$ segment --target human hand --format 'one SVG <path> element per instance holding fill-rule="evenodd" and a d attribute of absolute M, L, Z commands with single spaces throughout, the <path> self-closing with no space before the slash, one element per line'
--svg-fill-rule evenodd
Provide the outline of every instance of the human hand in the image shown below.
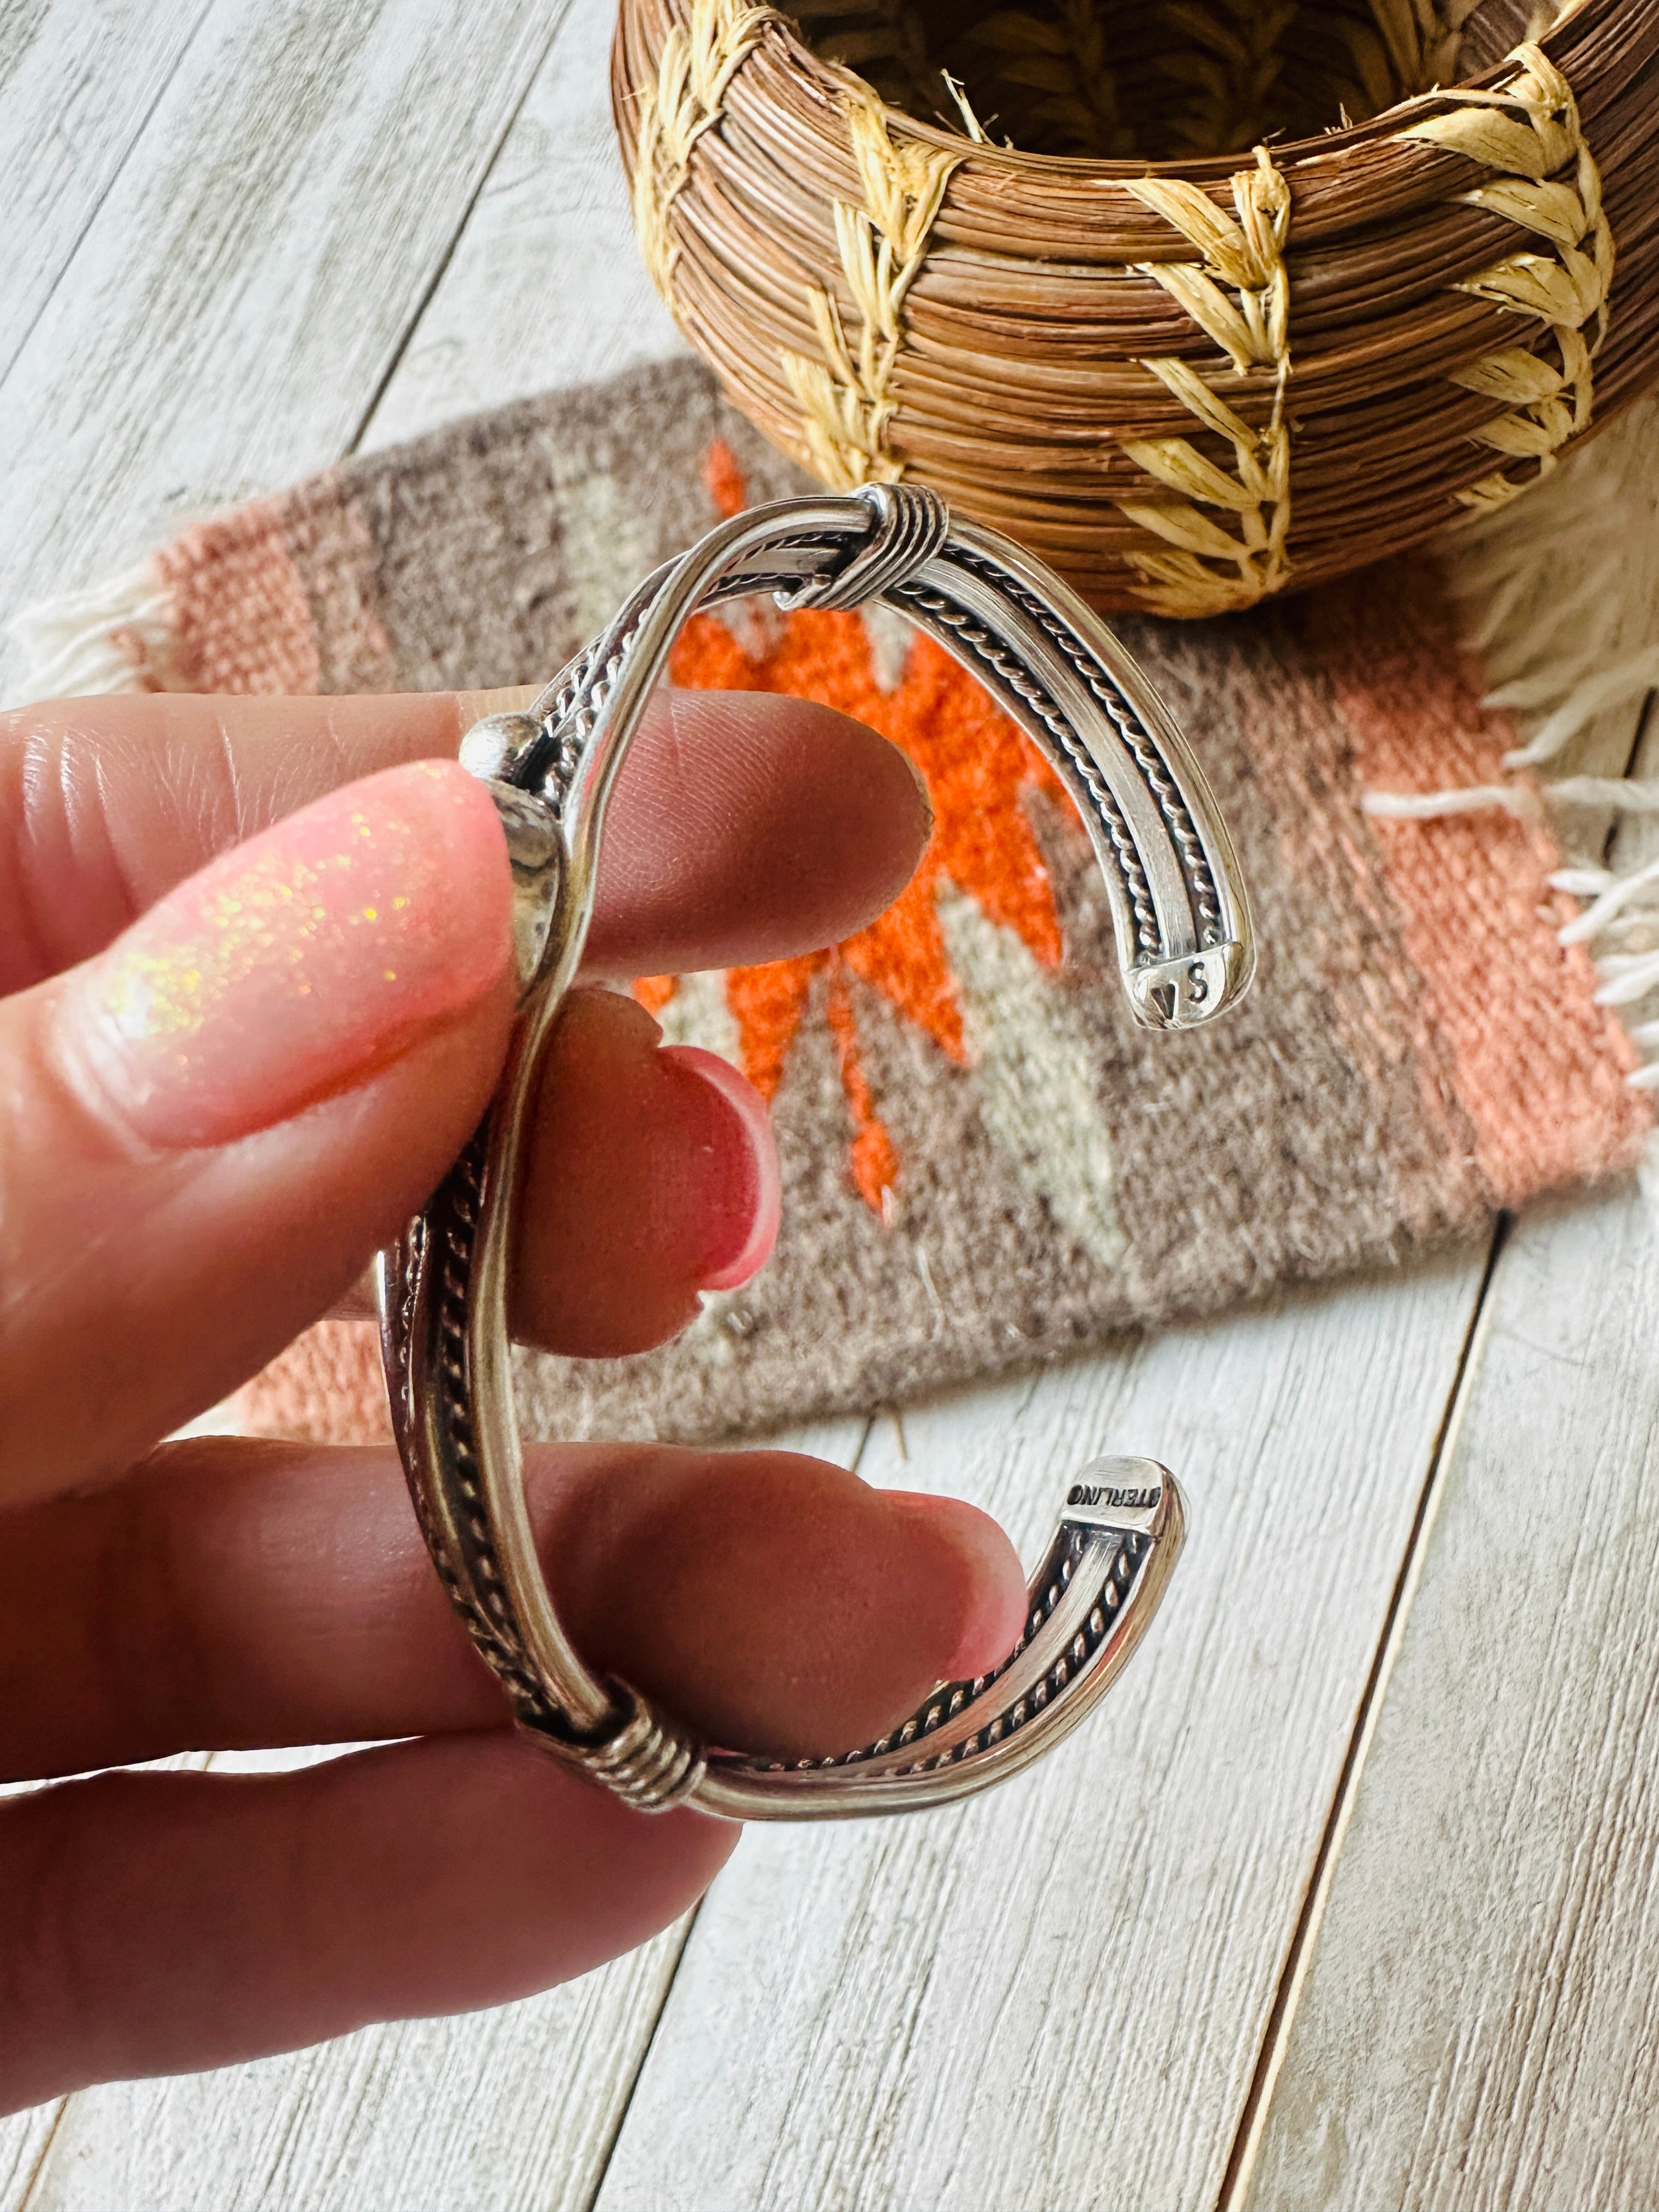
<path fill-rule="evenodd" d="M 215 2065 L 325 2038 L 374 2020 L 459 2010 L 521 1996 L 636 1944 L 684 1910 L 731 1850 L 736 1831 L 691 1812 L 641 1817 L 526 1747 L 430 1572 L 392 1449 L 328 1449 L 218 1437 L 161 1443 L 337 1303 L 449 1166 L 493 1091 L 511 1023 L 508 866 L 490 799 L 452 760 L 478 702 L 449 696 L 349 700 L 140 698 L 70 702 L 0 718 L 0 1774 L 33 1780 L 194 1750 L 404 1739 L 283 1774 L 100 1773 L 0 1804 L 0 2110 L 99 2079 Z M 844 1471 L 799 1455 L 588 1445 L 531 1455 L 532 1502 L 561 1611 L 590 1662 L 623 1674 L 716 1741 L 797 1756 L 878 1735 L 941 1678 L 982 1670 L 1019 1632 L 1024 1589 L 1006 1540 L 968 1506 L 872 1491 Z M 678 694 L 661 701 L 635 743 L 616 797 L 588 981 L 779 957 L 846 936 L 897 892 L 926 836 L 926 808 L 900 756 L 858 724 L 797 700 Z M 562 1352 L 617 1355 L 659 1341 L 763 1258 L 776 1222 L 778 1172 L 763 1106 L 739 1076 L 703 1054 L 665 1049 L 633 1000 L 593 989 L 573 999 L 544 1066 L 538 1128 L 557 1134 L 559 1173 L 529 1179 L 512 1295 L 516 1333 Z"/>

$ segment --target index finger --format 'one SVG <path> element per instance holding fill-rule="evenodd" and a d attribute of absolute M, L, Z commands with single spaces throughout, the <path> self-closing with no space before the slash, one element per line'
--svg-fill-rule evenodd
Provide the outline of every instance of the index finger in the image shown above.
<path fill-rule="evenodd" d="M 0 994 L 23 988 L 100 951 L 149 905 L 217 854 L 342 784 L 403 763 L 456 753 L 462 734 L 480 714 L 528 705 L 533 690 L 295 698 L 161 694 L 45 702 L 0 716 L 0 847 L 13 860 L 0 874 Z M 659 693 L 634 741 L 614 799 L 586 969 L 614 977 L 735 965 L 814 949 L 854 932 L 898 894 L 925 838 L 928 808 L 920 784 L 901 753 L 860 724 L 818 703 L 765 694 Z"/>

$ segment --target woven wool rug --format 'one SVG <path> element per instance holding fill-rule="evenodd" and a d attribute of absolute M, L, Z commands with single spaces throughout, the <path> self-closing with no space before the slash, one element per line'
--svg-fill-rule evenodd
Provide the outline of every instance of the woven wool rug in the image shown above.
<path fill-rule="evenodd" d="M 689 627 L 672 665 L 679 684 L 802 693 L 850 711 L 903 747 L 928 778 L 938 828 L 918 876 L 887 915 L 842 946 L 743 972 L 641 979 L 636 990 L 669 1035 L 727 1054 L 772 1103 L 784 1166 L 784 1235 L 769 1267 L 661 1351 L 612 1363 L 520 1356 L 527 1431 L 694 1438 L 905 1397 L 930 1386 L 1054 1359 L 1121 1330 L 1219 1310 L 1285 1282 L 1394 1266 L 1541 1193 L 1628 1169 L 1653 1126 L 1650 1094 L 1629 1082 L 1638 1058 L 1583 945 L 1560 941 L 1578 909 L 1550 880 L 1561 856 L 1532 809 L 1380 820 L 1362 796 L 1498 783 L 1514 729 L 1479 703 L 1483 676 L 1462 652 L 1433 565 L 1421 560 L 1245 617 L 1192 626 L 1121 625 L 1197 748 L 1238 845 L 1255 905 L 1261 968 L 1248 1002 L 1212 1034 L 1153 1036 L 1135 1030 L 1121 999 L 1106 902 L 1080 826 L 1032 749 L 941 651 L 889 615 L 781 614 L 756 602 Z M 654 564 L 740 507 L 805 487 L 724 403 L 702 367 L 683 361 L 484 416 L 203 523 L 78 611 L 50 687 L 289 692 L 477 688 L 544 679 Z M 331 1322 L 312 1332 L 243 1395 L 246 1425 L 267 1432 L 362 1438 L 386 1433 L 371 1324 Z"/>

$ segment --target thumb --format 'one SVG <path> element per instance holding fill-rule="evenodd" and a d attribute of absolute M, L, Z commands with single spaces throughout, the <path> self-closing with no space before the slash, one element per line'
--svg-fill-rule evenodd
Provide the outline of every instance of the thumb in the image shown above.
<path fill-rule="evenodd" d="M 407 764 L 337 790 L 225 854 L 172 891 L 96 959 L 0 1005 L 0 1215 L 8 1224 L 0 1319 L 0 1431 L 9 1437 L 4 1494 L 17 1499 L 112 1474 L 259 1366 L 339 1294 L 436 1183 L 485 1108 L 511 1023 L 510 866 L 488 791 L 452 762 Z"/>

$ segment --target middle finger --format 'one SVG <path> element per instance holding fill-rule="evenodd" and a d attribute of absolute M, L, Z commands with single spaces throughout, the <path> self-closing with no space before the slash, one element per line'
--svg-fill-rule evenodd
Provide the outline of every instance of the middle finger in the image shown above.
<path fill-rule="evenodd" d="M 394 1454 L 383 1449 L 321 1449 L 215 1437 L 161 1449 L 123 1486 L 10 1512 L 0 1523 L 0 1772 L 41 1776 L 199 1749 L 352 1741 L 505 1725 L 506 1705 L 446 1602 L 420 1540 Z M 1023 1625 L 1024 1590 L 1017 1559 L 997 1525 L 968 1504 L 874 1490 L 842 1468 L 784 1451 L 716 1454 L 637 1446 L 562 1446 L 528 1455 L 532 1512 L 568 1628 L 591 1664 L 657 1696 L 711 1740 L 784 1757 L 817 1754 L 880 1735 L 939 1680 L 981 1672 L 1006 1655 Z"/>

